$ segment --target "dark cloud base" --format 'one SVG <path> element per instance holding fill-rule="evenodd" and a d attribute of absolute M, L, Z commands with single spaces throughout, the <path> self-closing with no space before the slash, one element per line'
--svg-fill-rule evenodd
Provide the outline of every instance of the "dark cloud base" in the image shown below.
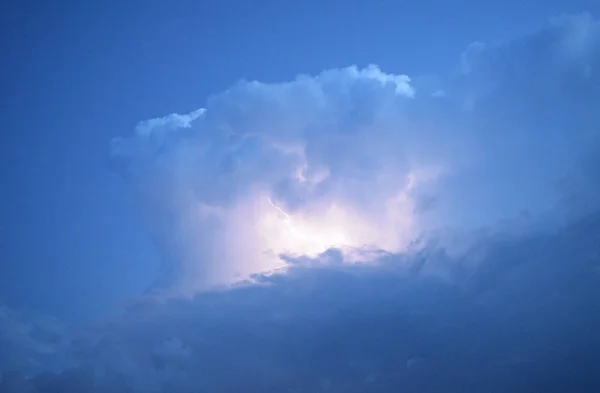
<path fill-rule="evenodd" d="M 597 333 L 600 326 L 600 215 L 595 215 L 552 234 L 531 234 L 517 238 L 498 235 L 479 243 L 477 253 L 485 256 L 476 270 L 463 267 L 473 255 L 455 261 L 434 247 L 404 260 L 390 260 L 378 266 L 337 267 L 325 262 L 321 267 L 297 267 L 289 274 L 261 278 L 262 284 L 198 296 L 192 301 L 174 300 L 161 304 L 149 301 L 134 306 L 125 318 L 95 330 L 99 340 L 87 340 L 76 347 L 81 366 L 58 374 L 45 373 L 28 380 L 9 373 L 4 375 L 0 392 L 240 392 L 595 392 L 600 391 L 600 337 Z M 424 268 L 438 263 L 453 267 L 453 283 L 420 275 L 417 269 L 405 269 L 406 263 Z"/>

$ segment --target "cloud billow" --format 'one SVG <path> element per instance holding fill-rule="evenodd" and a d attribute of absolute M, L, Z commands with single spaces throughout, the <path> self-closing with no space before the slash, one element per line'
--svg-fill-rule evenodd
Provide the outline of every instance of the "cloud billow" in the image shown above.
<path fill-rule="evenodd" d="M 364 69 L 355 67 L 326 71 L 315 77 L 302 76 L 291 82 L 267 85 L 256 82 L 242 82 L 225 92 L 210 98 L 205 108 L 186 115 L 174 115 L 141 123 L 133 137 L 113 141 L 112 151 L 115 157 L 126 160 L 129 179 L 146 205 L 152 228 L 169 255 L 167 259 L 188 282 L 177 285 L 194 290 L 278 267 L 280 253 L 317 253 L 336 246 L 364 246 L 398 251 L 410 241 L 416 226 L 413 215 L 412 189 L 438 175 L 443 158 L 408 154 L 419 139 L 418 130 L 403 113 L 412 103 L 414 92 L 408 77 L 386 74 L 373 65 Z"/>
<path fill-rule="evenodd" d="M 540 32 L 496 45 L 473 44 L 462 54 L 460 72 L 444 81 L 434 93 L 414 87 L 409 76 L 385 73 L 377 67 L 333 69 L 312 77 L 304 75 L 285 83 L 240 82 L 227 91 L 210 97 L 205 107 L 185 115 L 172 115 L 140 123 L 132 137 L 113 140 L 112 156 L 123 161 L 128 178 L 140 201 L 170 272 L 170 278 L 159 285 L 191 293 L 283 266 L 278 254 L 317 254 L 331 248 L 376 249 L 400 253 L 417 238 L 443 226 L 473 228 L 492 225 L 526 212 L 536 218 L 555 215 L 561 196 L 558 185 L 566 178 L 577 178 L 582 171 L 581 158 L 596 141 L 598 117 L 592 103 L 598 101 L 597 50 L 598 23 L 586 14 L 556 19 Z"/>
<path fill-rule="evenodd" d="M 240 82 L 225 92 L 210 97 L 202 110 L 140 122 L 133 136 L 112 141 L 112 158 L 119 160 L 165 262 L 166 272 L 153 289 L 116 320 L 90 328 L 71 348 L 78 365 L 62 373 L 25 379 L 13 375 L 0 384 L 15 391 L 179 392 L 212 391 L 294 392 L 465 391 L 470 392 L 599 391 L 600 382 L 594 368 L 600 354 L 598 299 L 600 259 L 597 164 L 600 87 L 599 22 L 585 14 L 556 19 L 537 32 L 495 45 L 472 44 L 460 58 L 460 69 L 433 89 L 419 89 L 419 78 L 385 73 L 375 66 L 336 69 L 278 84 Z"/>

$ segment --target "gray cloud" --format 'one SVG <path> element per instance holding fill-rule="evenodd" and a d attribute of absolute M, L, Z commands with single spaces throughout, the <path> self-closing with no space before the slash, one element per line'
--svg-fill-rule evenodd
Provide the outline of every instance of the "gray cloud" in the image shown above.
<path fill-rule="evenodd" d="M 191 392 L 200 391 L 311 392 L 444 391 L 562 391 L 597 392 L 600 386 L 595 366 L 600 359 L 598 296 L 600 260 L 597 159 L 600 92 L 599 23 L 586 15 L 558 18 L 540 31 L 496 45 L 474 44 L 462 55 L 460 72 L 443 81 L 385 74 L 376 67 L 331 70 L 279 84 L 243 82 L 209 99 L 204 110 L 142 122 L 132 137 L 113 141 L 112 155 L 124 163 L 128 181 L 138 197 L 168 270 L 157 286 L 172 296 L 151 292 L 134 302 L 120 318 L 86 330 L 69 348 L 80 364 L 72 370 L 25 379 L 11 373 L 2 380 L 4 391 Z M 287 270 L 262 274 L 280 260 L 287 262 Z M 288 253 L 282 259 L 264 252 L 265 247 Z M 353 247 L 336 247 L 345 241 Z"/>
<path fill-rule="evenodd" d="M 576 384 L 580 392 L 594 392 L 600 384 L 595 371 L 600 345 L 596 332 L 600 316 L 595 305 L 600 277 L 600 216 L 595 216 L 551 234 L 531 233 L 515 237 L 497 236 L 484 237 L 466 258 L 452 258 L 440 248 L 432 245 L 414 255 L 389 257 L 377 264 L 338 264 L 326 254 L 310 267 L 298 265 L 285 274 L 258 277 L 259 284 L 243 285 L 229 290 L 205 292 L 191 300 L 179 299 L 149 298 L 134 305 L 122 318 L 94 329 L 95 340 L 88 339 L 78 343 L 79 368 L 53 376 L 40 376 L 26 382 L 39 386 L 53 384 L 66 392 L 93 386 L 99 392 L 128 391 L 158 392 L 227 391 L 372 391 L 445 391 L 459 389 L 475 393 L 496 389 L 520 392 L 558 387 L 560 392 Z M 431 265 L 443 265 L 453 280 L 434 278 L 419 273 Z M 468 258 L 480 258 L 484 261 L 475 269 L 469 268 Z"/>
<path fill-rule="evenodd" d="M 66 359 L 57 356 L 69 346 L 68 335 L 65 326 L 56 319 L 35 313 L 18 311 L 12 309 L 0 303 L 0 370 L 15 368 L 29 373 L 33 373 L 48 369 L 58 370 L 64 366 Z"/>

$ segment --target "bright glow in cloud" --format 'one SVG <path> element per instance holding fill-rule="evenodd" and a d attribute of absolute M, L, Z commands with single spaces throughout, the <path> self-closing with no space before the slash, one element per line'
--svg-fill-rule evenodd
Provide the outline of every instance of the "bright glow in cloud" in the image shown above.
<path fill-rule="evenodd" d="M 383 202 L 373 215 L 361 215 L 359 211 L 333 203 L 328 206 L 315 208 L 292 215 L 273 202 L 269 196 L 267 200 L 274 210 L 261 213 L 258 224 L 257 231 L 264 244 L 264 248 L 270 250 L 277 255 L 283 254 L 302 255 L 313 257 L 332 248 L 344 248 L 380 250 L 388 252 L 401 252 L 413 238 L 415 227 L 414 205 L 409 192 L 416 187 L 419 181 L 430 180 L 409 172 L 405 188 Z"/>
<path fill-rule="evenodd" d="M 258 232 L 268 245 L 268 249 L 274 251 L 277 255 L 289 253 L 312 256 L 316 256 L 330 248 L 349 246 L 353 243 L 347 234 L 348 230 L 344 229 L 343 222 L 339 216 L 345 213 L 334 206 L 317 220 L 310 221 L 299 217 L 292 217 L 268 198 L 268 202 L 275 210 L 275 214 L 266 213 L 258 222 Z M 335 212 L 342 213 L 336 215 Z"/>
<path fill-rule="evenodd" d="M 419 90 L 407 76 L 384 72 L 375 66 L 335 69 L 277 84 L 242 82 L 208 99 L 206 107 L 184 115 L 175 114 L 141 123 L 132 137 L 113 140 L 112 157 L 123 160 L 131 185 L 143 203 L 143 211 L 170 273 L 160 286 L 189 293 L 243 279 L 253 274 L 279 268 L 285 264 L 280 254 L 314 256 L 331 248 L 377 250 L 398 253 L 426 232 L 446 227 L 474 228 L 525 214 L 535 217 L 554 211 L 561 195 L 556 191 L 559 178 L 577 173 L 581 155 L 596 142 L 592 129 L 600 120 L 595 112 L 585 111 L 595 96 L 592 88 L 598 56 L 591 45 L 596 40 L 597 23 L 587 17 L 567 17 L 524 39 L 525 47 L 549 45 L 552 49 L 533 54 L 511 41 L 495 46 L 474 44 L 461 56 L 461 72 L 444 81 L 431 92 Z M 361 261 L 360 251 L 345 260 Z"/>
<path fill-rule="evenodd" d="M 450 163 L 442 149 L 436 149 L 438 154 L 413 154 L 421 143 L 419 126 L 402 115 L 415 94 L 408 77 L 383 73 L 375 65 L 362 69 L 352 67 L 324 72 L 316 77 L 301 76 L 289 83 L 268 85 L 255 82 L 242 83 L 210 99 L 206 108 L 184 115 L 173 115 L 140 123 L 133 138 L 114 140 L 112 156 L 127 160 L 129 176 L 135 188 L 147 205 L 145 213 L 175 273 L 178 290 L 188 292 L 245 278 L 252 274 L 279 268 L 284 264 L 280 254 L 316 256 L 330 248 L 377 249 L 393 252 L 401 251 L 421 230 L 416 219 L 414 194 L 420 186 L 435 178 Z"/>
<path fill-rule="evenodd" d="M 209 216 L 216 216 L 221 230 L 211 249 L 220 250 L 220 270 L 212 270 L 220 275 L 211 284 L 231 283 L 257 273 L 286 267 L 281 255 L 315 257 L 331 248 L 351 251 L 360 250 L 384 250 L 388 252 L 400 252 L 412 238 L 415 229 L 414 206 L 409 194 L 414 185 L 415 176 L 411 174 L 404 189 L 375 207 L 367 214 L 363 214 L 352 204 L 341 205 L 335 202 L 311 205 L 310 200 L 292 212 L 272 199 L 272 193 L 255 191 L 232 207 L 215 209 L 200 205 L 196 214 L 187 215 L 190 222 L 189 229 L 196 223 L 210 220 Z M 192 292 L 197 289 L 197 276 L 191 275 L 191 281 L 181 281 L 179 289 Z M 369 253 L 350 252 L 347 259 L 357 262 L 370 259 Z M 192 257 L 202 262 L 202 254 L 207 251 L 207 245 L 201 241 Z M 188 268 L 188 272 L 194 272 L 193 268 Z"/>
<path fill-rule="evenodd" d="M 513 391 L 600 391 L 597 366 L 600 361 L 599 310 L 600 218 L 599 134 L 600 114 L 600 25 L 587 16 L 564 17 L 536 33 L 494 46 L 473 44 L 462 57 L 462 71 L 428 93 L 412 85 L 407 77 L 385 74 L 375 67 L 338 69 L 280 84 L 242 83 L 210 99 L 204 110 L 142 122 L 132 137 L 113 141 L 113 157 L 125 160 L 126 173 L 168 268 L 160 288 L 193 293 L 289 263 L 284 274 L 257 275 L 253 284 L 202 293 L 192 299 L 146 296 L 119 318 L 94 330 L 71 346 L 80 363 L 74 370 L 27 379 L 9 375 L 0 382 L 0 388 L 11 392 L 54 391 L 143 392 L 304 391 L 355 392 L 392 391 Z M 19 315 L 0 307 L 0 359 L 6 366 L 17 360 L 26 364 L 57 349 L 53 324 L 26 324 Z M 412 239 L 431 228 L 436 230 L 415 247 L 403 252 Z M 497 232 L 471 231 L 481 224 L 491 224 Z M 353 252 L 362 247 L 391 252 Z M 331 246 L 343 249 L 319 254 Z M 373 259 L 374 263 L 343 263 Z M 281 260 L 279 253 L 293 254 Z"/>

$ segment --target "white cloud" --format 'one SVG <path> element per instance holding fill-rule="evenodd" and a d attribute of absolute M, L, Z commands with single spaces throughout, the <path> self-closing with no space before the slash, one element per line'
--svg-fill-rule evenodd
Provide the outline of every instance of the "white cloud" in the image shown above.
<path fill-rule="evenodd" d="M 495 45 L 475 43 L 461 57 L 461 72 L 444 81 L 431 77 L 416 78 L 425 87 L 422 95 L 406 75 L 386 73 L 376 67 L 335 69 L 277 84 L 242 82 L 208 100 L 206 107 L 185 115 L 174 115 L 142 122 L 132 137 L 113 141 L 112 155 L 125 161 L 132 186 L 144 202 L 144 211 L 170 269 L 170 281 L 160 286 L 190 293 L 282 266 L 281 253 L 317 254 L 331 247 L 363 247 L 399 253 L 425 233 L 444 227 L 472 228 L 496 223 L 527 212 L 533 218 L 557 212 L 559 178 L 572 177 L 580 170 L 580 157 L 597 138 L 594 130 L 600 119 L 592 104 L 599 101 L 596 84 L 598 22 L 585 15 L 559 18 L 540 31 Z"/>
<path fill-rule="evenodd" d="M 410 242 L 419 229 L 415 216 L 413 194 L 423 184 L 433 179 L 448 163 L 443 155 L 412 154 L 421 139 L 418 124 L 404 116 L 415 95 L 408 76 L 385 74 L 374 65 L 363 69 L 355 67 L 326 71 L 314 77 L 302 76 L 291 82 L 279 84 L 244 82 L 223 93 L 210 98 L 207 107 L 186 115 L 173 115 L 140 123 L 133 138 L 113 141 L 113 156 L 127 160 L 129 172 L 135 189 L 149 205 L 145 210 L 176 271 L 176 287 L 186 293 L 282 266 L 281 253 L 316 255 L 331 247 L 367 247 L 399 252 Z"/>
<path fill-rule="evenodd" d="M 98 326 L 72 348 L 81 360 L 77 370 L 27 381 L 38 386 L 52 382 L 58 391 L 127 391 L 159 392 L 226 391 L 459 391 L 470 385 L 474 392 L 498 389 L 515 392 L 561 390 L 597 392 L 598 334 L 599 222 L 598 132 L 600 99 L 598 22 L 585 16 L 559 18 L 540 31 L 496 45 L 478 44 L 461 57 L 463 71 L 422 94 L 407 77 L 388 74 L 374 67 L 331 70 L 279 84 L 241 83 L 209 99 L 205 109 L 141 123 L 133 137 L 113 141 L 113 155 L 125 160 L 130 181 L 170 270 L 160 288 L 191 292 L 274 266 L 279 260 L 261 255 L 264 248 L 309 255 L 288 255 L 281 259 L 290 265 L 286 273 L 253 276 L 254 282 L 205 291 L 190 299 L 148 295 L 113 322 Z M 319 254 L 326 246 L 343 244 L 376 246 L 368 252 L 342 247 Z M 473 228 L 487 223 L 492 230 L 473 232 Z M 371 263 L 347 263 L 358 258 Z"/>

